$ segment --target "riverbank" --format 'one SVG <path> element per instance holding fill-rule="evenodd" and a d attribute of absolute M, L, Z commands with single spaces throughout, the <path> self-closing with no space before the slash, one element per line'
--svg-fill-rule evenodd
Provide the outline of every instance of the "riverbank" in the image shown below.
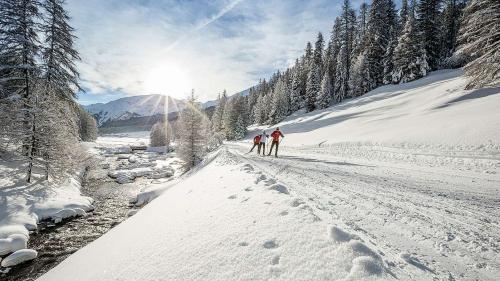
<path fill-rule="evenodd" d="M 102 137 L 95 143 L 89 143 L 85 144 L 94 157 L 82 178 L 82 183 L 79 189 L 79 195 L 92 201 L 92 208 L 86 215 L 65 219 L 57 222 L 53 219 L 49 218 L 38 222 L 33 229 L 28 232 L 30 238 L 25 247 L 37 251 L 38 255 L 36 259 L 9 268 L 2 268 L 1 278 L 7 280 L 31 280 L 40 276 L 58 264 L 79 249 L 101 236 L 133 214 L 147 201 L 142 200 L 141 204 L 136 204 L 138 197 L 142 198 L 153 190 L 156 186 L 172 180 L 181 174 L 180 163 L 173 153 L 166 154 L 140 151 L 125 153 L 116 153 L 121 148 L 132 145 L 137 144 L 138 138 L 129 138 L 123 135 Z M 131 178 L 125 183 L 109 176 L 120 172 L 125 173 L 139 168 L 150 172 Z M 160 173 L 160 171 L 170 171 L 167 173 Z"/>

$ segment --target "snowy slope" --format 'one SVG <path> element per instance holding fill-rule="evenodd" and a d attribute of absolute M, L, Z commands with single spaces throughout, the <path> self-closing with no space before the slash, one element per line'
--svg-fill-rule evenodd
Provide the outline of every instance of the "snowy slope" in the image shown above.
<path fill-rule="evenodd" d="M 177 112 L 184 107 L 184 102 L 162 95 L 145 95 L 141 96 L 133 96 L 122 98 L 106 103 L 100 103 L 84 106 L 85 109 L 96 116 L 98 120 L 98 124 L 101 125 L 109 120 L 122 119 L 128 116 L 151 116 L 157 114 L 162 114 L 174 112 Z"/>
<path fill-rule="evenodd" d="M 279 158 L 258 156 L 246 153 L 250 147 L 248 141 L 227 144 L 205 161 L 203 165 L 161 195 L 131 218 L 76 253 L 45 275 L 39 280 L 67 280 L 67 276 L 79 276 L 79 280 L 410 280 L 498 280 L 500 273 L 500 141 L 498 135 L 500 96 L 498 89 L 484 89 L 477 91 L 463 91 L 464 80 L 458 71 L 440 71 L 412 83 L 378 89 L 364 96 L 321 111 L 295 115 L 279 124 L 285 135 Z"/>
<path fill-rule="evenodd" d="M 376 89 L 359 98 L 347 101 L 323 110 L 307 113 L 299 112 L 277 125 L 281 128 L 286 136 L 284 145 L 291 146 L 330 144 L 344 142 L 405 143 L 458 146 L 459 145 L 476 146 L 500 143 L 500 88 L 494 88 L 474 90 L 463 90 L 466 83 L 465 78 L 461 76 L 462 70 L 445 70 L 434 72 L 424 78 L 405 84 L 384 86 Z M 254 127 L 249 136 L 250 139 L 258 130 Z"/>

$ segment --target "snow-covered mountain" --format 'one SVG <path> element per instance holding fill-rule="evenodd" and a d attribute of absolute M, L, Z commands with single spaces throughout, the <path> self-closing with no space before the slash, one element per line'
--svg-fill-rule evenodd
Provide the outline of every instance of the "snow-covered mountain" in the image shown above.
<path fill-rule="evenodd" d="M 162 114 L 176 112 L 184 108 L 185 103 L 181 100 L 175 99 L 171 97 L 162 95 L 142 95 L 138 96 L 134 96 L 126 97 L 105 103 L 98 103 L 84 106 L 85 109 L 94 115 L 97 119 L 98 125 L 101 125 L 110 120 L 125 120 L 133 117 L 150 116 L 157 114 Z"/>
<path fill-rule="evenodd" d="M 154 116 L 152 115 L 174 113 L 183 109 L 185 105 L 185 101 L 162 95 L 154 94 L 152 95 L 143 95 L 126 97 L 105 103 L 99 103 L 87 105 L 84 106 L 85 109 L 96 117 L 99 127 L 108 121 L 119 120 L 127 120 L 135 117 Z M 211 100 L 202 103 L 202 108 L 208 108 L 217 105 L 217 100 Z M 247 96 L 250 89 L 246 89 L 230 96 L 230 97 L 241 96 Z"/>

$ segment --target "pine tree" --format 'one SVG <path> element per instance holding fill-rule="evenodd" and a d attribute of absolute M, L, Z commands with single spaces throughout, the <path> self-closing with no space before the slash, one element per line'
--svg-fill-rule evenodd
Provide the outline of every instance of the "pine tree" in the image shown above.
<path fill-rule="evenodd" d="M 465 5 L 457 0 L 445 0 L 445 5 L 444 9 L 442 13 L 443 23 L 443 28 L 441 37 L 442 39 L 442 44 L 440 57 L 445 59 L 452 56 L 456 49 L 457 45 L 457 40 L 460 24 L 460 19 L 462 11 Z"/>
<path fill-rule="evenodd" d="M 26 182 L 31 182 L 33 167 L 36 160 L 36 123 L 38 98 L 35 94 L 34 88 L 40 73 L 40 67 L 37 63 L 37 56 L 40 49 L 40 44 L 37 33 L 40 16 L 39 8 L 40 4 L 37 0 L 0 0 L 0 56 L 3 62 L 2 71 L 1 87 L 8 97 L 4 104 L 7 110 L 17 109 L 13 114 L 5 115 L 1 123 L 5 124 L 10 123 L 14 130 L 9 133 L 10 137 L 16 143 L 22 143 L 22 154 L 26 156 L 28 165 Z"/>
<path fill-rule="evenodd" d="M 367 30 L 368 16 L 369 10 L 368 12 L 369 7 L 366 3 L 362 3 L 359 9 L 359 13 L 356 24 L 355 37 L 352 59 L 354 60 L 364 51 L 366 43 L 365 44 L 366 38 L 365 40 Z"/>
<path fill-rule="evenodd" d="M 303 102 L 303 97 L 302 74 L 302 70 L 300 66 L 299 62 L 297 59 L 295 66 L 292 71 L 293 75 L 292 79 L 290 97 L 290 108 L 291 112 L 297 111 L 300 107 Z"/>
<path fill-rule="evenodd" d="M 330 75 L 331 83 L 332 86 L 335 85 L 337 70 L 338 65 L 337 64 L 338 56 L 340 52 L 341 45 L 341 21 L 339 17 L 337 17 L 334 24 L 331 35 L 329 44 L 330 52 L 330 57 L 328 61 L 328 65 L 327 68 Z"/>
<path fill-rule="evenodd" d="M 185 163 L 185 167 L 188 169 L 192 168 L 200 162 L 207 149 L 206 145 L 207 145 L 208 130 L 207 119 L 194 95 L 194 90 L 193 90 L 187 102 L 186 106 L 182 111 L 179 118 L 179 156 Z"/>
<path fill-rule="evenodd" d="M 43 5 L 46 15 L 41 26 L 41 30 L 45 36 L 45 45 L 42 52 L 42 57 L 45 67 L 45 78 L 49 86 L 52 87 L 59 98 L 71 101 L 76 97 L 76 90 L 81 90 L 78 81 L 79 74 L 75 66 L 75 61 L 80 60 L 79 53 L 75 50 L 73 40 L 75 36 L 73 35 L 74 29 L 68 23 L 69 17 L 63 7 L 65 0 L 44 0 Z"/>
<path fill-rule="evenodd" d="M 440 4 L 441 0 L 420 0 L 417 6 L 417 25 L 419 32 L 419 38 L 426 52 L 428 62 L 431 70 L 437 69 L 440 61 L 440 29 L 441 25 L 439 20 L 440 18 Z"/>
<path fill-rule="evenodd" d="M 394 83 L 407 82 L 420 78 L 426 75 L 429 70 L 427 62 L 426 52 L 417 35 L 416 25 L 413 11 L 413 7 L 407 18 L 406 24 L 398 41 L 398 44 L 394 53 L 394 70 L 392 76 L 392 80 Z"/>
<path fill-rule="evenodd" d="M 342 8 L 342 13 L 340 17 L 341 26 L 340 29 L 340 50 L 337 59 L 337 65 L 335 81 L 335 95 L 340 98 L 336 101 L 340 101 L 347 97 L 349 91 L 349 83 L 351 72 L 350 70 L 354 44 L 354 39 L 356 24 L 356 16 L 354 11 L 351 7 L 349 0 L 344 0 Z"/>
<path fill-rule="evenodd" d="M 167 148 L 170 144 L 171 134 L 171 130 L 167 121 L 166 120 L 163 122 L 158 122 L 153 125 L 150 132 L 150 146 L 153 147 L 161 147 L 166 146 Z"/>
<path fill-rule="evenodd" d="M 304 60 L 304 69 L 308 72 L 312 63 L 314 55 L 313 57 L 313 55 L 312 44 L 309 42 L 307 42 L 305 51 Z"/>
<path fill-rule="evenodd" d="M 323 36 L 321 32 L 319 32 L 317 38 L 315 45 L 314 53 L 313 54 L 313 58 L 314 62 L 317 66 L 321 74 L 323 71 L 323 59 L 324 45 L 324 41 Z"/>
<path fill-rule="evenodd" d="M 78 133 L 80 140 L 87 142 L 94 142 L 97 138 L 98 132 L 97 123 L 94 117 L 80 106 L 78 106 L 76 111 L 76 115 L 78 126 Z"/>
<path fill-rule="evenodd" d="M 290 101 L 289 102 L 290 91 L 286 82 L 285 79 L 279 79 L 274 90 L 272 93 L 272 97 L 270 105 L 271 111 L 270 109 L 269 124 L 275 124 L 283 120 L 289 113 Z"/>
<path fill-rule="evenodd" d="M 350 82 L 352 90 L 352 96 L 355 97 L 360 96 L 366 93 L 371 90 L 372 80 L 368 61 L 366 51 L 358 56 L 355 61 L 353 65 L 353 74 Z"/>
<path fill-rule="evenodd" d="M 308 75 L 306 89 L 306 98 L 305 103 L 306 111 L 309 112 L 315 110 L 316 98 L 320 89 L 320 81 L 321 83 L 320 73 L 317 65 L 313 62 L 311 68 Z"/>
<path fill-rule="evenodd" d="M 243 117 L 242 115 L 239 115 L 237 121 L 236 119 L 235 128 L 235 139 L 237 140 L 241 139 L 245 136 L 246 132 L 246 128 Z"/>
<path fill-rule="evenodd" d="M 257 101 L 254 112 L 254 119 L 256 123 L 260 125 L 264 123 L 267 118 L 264 108 L 267 106 L 265 101 L 265 97 L 264 95 L 260 95 L 257 100 Z"/>
<path fill-rule="evenodd" d="M 388 84 L 392 83 L 393 79 L 391 78 L 393 77 L 394 65 L 393 59 L 394 54 L 394 50 L 396 47 L 397 42 L 396 38 L 395 38 L 391 36 L 384 55 L 383 64 L 383 84 Z"/>
<path fill-rule="evenodd" d="M 402 6 L 399 12 L 399 16 L 400 22 L 399 21 L 400 32 L 402 32 L 406 25 L 406 21 L 408 20 L 409 11 L 408 6 L 408 0 L 402 0 Z"/>
<path fill-rule="evenodd" d="M 224 90 L 222 96 L 219 95 L 218 100 L 217 98 L 217 103 L 215 111 L 212 117 L 212 127 L 213 131 L 218 132 L 222 132 L 223 128 L 222 122 L 224 114 L 224 110 L 226 106 L 227 98 L 226 90 Z"/>
<path fill-rule="evenodd" d="M 463 21 L 461 25 L 459 36 L 459 47 L 458 52 L 464 55 L 471 57 L 473 60 L 464 67 L 465 73 L 469 78 L 467 88 L 484 87 L 494 87 L 500 85 L 500 3 L 495 0 L 472 0 L 465 9 Z"/>
<path fill-rule="evenodd" d="M 383 84 L 384 70 L 384 60 L 387 60 L 386 52 L 391 40 L 394 36 L 395 16 L 394 4 L 392 0 L 374 0 L 370 8 L 370 12 L 368 26 L 365 58 L 367 66 L 367 70 L 370 74 L 367 78 L 368 89 L 371 90 Z"/>
<path fill-rule="evenodd" d="M 230 140 L 234 140 L 235 137 L 234 132 L 236 120 L 235 119 L 236 111 L 234 107 L 234 99 L 230 99 L 232 100 L 229 100 L 225 103 L 224 112 L 222 119 L 222 132 L 226 139 Z"/>
<path fill-rule="evenodd" d="M 333 93 L 332 92 L 331 80 L 328 73 L 325 73 L 322 80 L 321 85 L 320 91 L 317 98 L 316 105 L 317 108 L 322 109 L 326 108 L 330 105 L 332 98 Z"/>

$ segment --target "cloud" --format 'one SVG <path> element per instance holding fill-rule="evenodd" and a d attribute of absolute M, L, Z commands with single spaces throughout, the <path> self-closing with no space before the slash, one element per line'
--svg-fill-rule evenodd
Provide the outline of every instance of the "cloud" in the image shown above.
<path fill-rule="evenodd" d="M 91 97 L 120 90 L 125 95 L 150 94 L 157 91 L 177 97 L 185 97 L 191 88 L 195 88 L 199 97 L 204 100 L 213 98 L 225 88 L 231 93 L 246 89 L 278 69 L 285 68 L 301 55 L 307 41 L 314 41 L 318 31 L 322 31 L 327 39 L 335 17 L 338 15 L 341 2 L 328 0 L 307 1 L 303 0 L 238 0 L 192 1 L 170 0 L 153 1 L 111 0 L 104 1 L 96 0 L 68 0 L 68 8 L 78 35 L 77 45 L 83 60 L 79 65 L 83 86 L 87 88 Z M 176 79 L 159 75 L 156 70 L 163 71 Z M 182 80 L 182 85 L 172 86 L 180 83 L 172 80 Z M 155 90 L 157 84 L 161 87 Z"/>

